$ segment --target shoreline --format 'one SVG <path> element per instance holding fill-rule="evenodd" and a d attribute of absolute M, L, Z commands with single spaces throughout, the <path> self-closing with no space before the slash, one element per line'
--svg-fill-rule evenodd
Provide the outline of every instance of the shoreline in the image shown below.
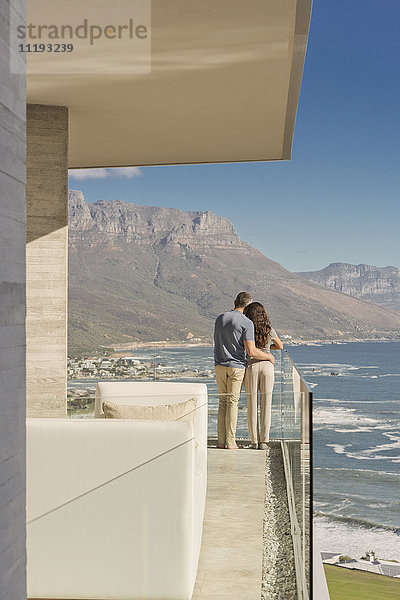
<path fill-rule="evenodd" d="M 398 546 L 398 534 L 385 528 L 385 526 L 373 528 L 368 528 L 358 527 L 350 523 L 340 523 L 327 517 L 321 519 L 314 514 L 313 519 L 315 530 L 315 534 L 321 553 L 326 561 L 341 555 L 349 557 L 352 560 L 359 561 L 361 557 L 365 555 L 367 551 L 373 550 L 377 559 L 381 562 L 387 562 L 400 567 L 400 554 Z"/>
<path fill-rule="evenodd" d="M 180 349 L 202 347 L 213 347 L 213 340 L 187 342 L 183 341 L 175 341 L 159 340 L 161 341 L 127 343 L 102 347 L 102 351 L 113 351 L 118 353 L 126 351 L 133 351 L 139 349 L 161 349 L 176 348 Z M 399 342 L 400 338 L 368 338 L 362 339 L 351 338 L 342 340 L 332 339 L 293 339 L 289 341 L 283 341 L 284 346 L 313 345 L 338 345 L 350 343 L 386 342 Z"/>
<path fill-rule="evenodd" d="M 146 349 L 181 348 L 206 347 L 212 347 L 213 345 L 212 340 L 196 342 L 170 341 L 139 342 L 133 343 L 129 343 L 110 346 L 104 346 L 102 350 L 107 350 L 117 352 L 122 352 L 132 350 L 142 349 Z"/>

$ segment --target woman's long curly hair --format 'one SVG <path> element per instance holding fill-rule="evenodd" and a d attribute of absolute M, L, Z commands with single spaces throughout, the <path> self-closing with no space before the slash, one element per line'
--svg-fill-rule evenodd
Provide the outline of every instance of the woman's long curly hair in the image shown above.
<path fill-rule="evenodd" d="M 255 343 L 256 347 L 262 349 L 266 347 L 271 329 L 271 325 L 269 317 L 263 305 L 258 302 L 251 302 L 244 310 L 244 315 L 250 319 L 254 323 L 255 337 Z"/>

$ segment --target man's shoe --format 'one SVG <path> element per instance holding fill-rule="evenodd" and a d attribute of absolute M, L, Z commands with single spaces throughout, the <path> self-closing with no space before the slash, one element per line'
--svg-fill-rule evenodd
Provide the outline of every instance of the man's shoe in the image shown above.
<path fill-rule="evenodd" d="M 262 450 L 266 450 L 267 448 L 267 443 L 260 443 L 259 445 L 259 449 Z"/>
<path fill-rule="evenodd" d="M 257 450 L 259 445 L 257 444 L 259 443 L 252 443 L 251 446 L 252 449 L 256 449 Z"/>

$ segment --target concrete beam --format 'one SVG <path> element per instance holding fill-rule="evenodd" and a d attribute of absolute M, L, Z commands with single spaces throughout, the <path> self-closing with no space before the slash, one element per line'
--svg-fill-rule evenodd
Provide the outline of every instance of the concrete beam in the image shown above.
<path fill-rule="evenodd" d="M 68 228 L 68 108 L 60 106 L 27 105 L 27 186 L 26 191 L 27 213 L 27 312 L 26 323 L 27 345 L 26 357 L 27 367 L 27 416 L 32 417 L 61 417 L 66 415 L 67 380 L 67 304 Z"/>

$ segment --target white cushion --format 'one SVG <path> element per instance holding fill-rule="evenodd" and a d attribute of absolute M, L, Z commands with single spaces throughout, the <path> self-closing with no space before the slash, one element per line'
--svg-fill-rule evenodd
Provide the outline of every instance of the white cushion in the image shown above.
<path fill-rule="evenodd" d="M 143 406 L 118 404 L 107 401 L 103 402 L 102 407 L 103 412 L 106 418 L 141 420 L 188 421 L 193 421 L 195 414 L 197 401 L 195 398 L 186 401 L 173 404 L 163 405 L 157 405 Z"/>
<path fill-rule="evenodd" d="M 207 445 L 208 412 L 207 389 L 206 384 L 200 383 L 166 382 L 146 382 L 113 381 L 109 382 L 98 382 L 96 387 L 95 404 L 95 418 L 104 417 L 101 404 L 105 401 L 110 401 L 117 404 L 145 406 L 151 405 L 155 406 L 182 402 L 193 398 L 197 398 L 197 406 L 194 421 L 195 440 L 198 446 L 206 451 Z"/>

